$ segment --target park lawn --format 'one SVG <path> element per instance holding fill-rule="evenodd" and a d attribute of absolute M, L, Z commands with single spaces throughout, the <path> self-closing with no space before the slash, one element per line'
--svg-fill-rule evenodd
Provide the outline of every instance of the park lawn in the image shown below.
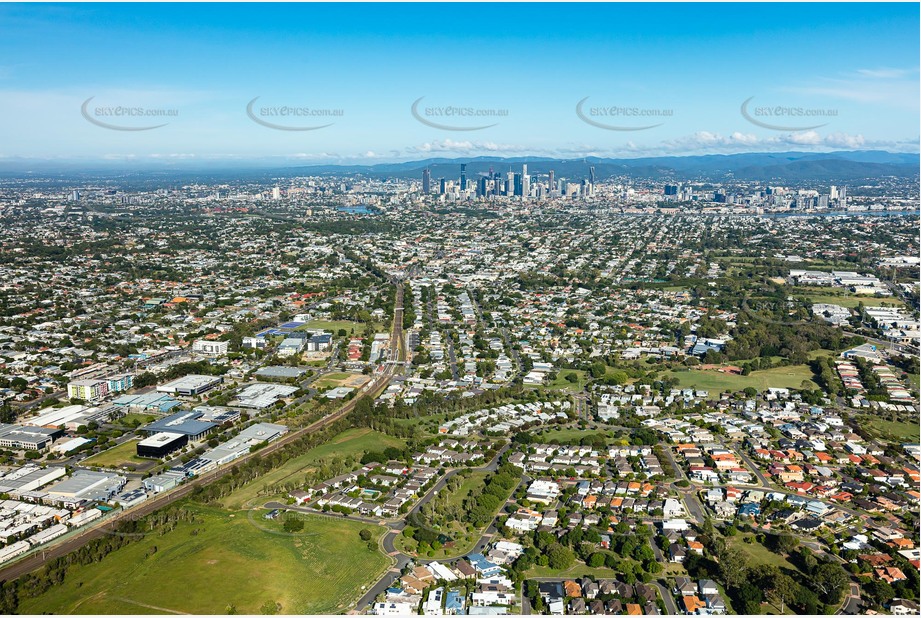
<path fill-rule="evenodd" d="M 556 379 L 546 385 L 549 389 L 568 390 L 566 391 L 578 392 L 584 389 L 586 382 L 586 372 L 581 370 L 567 369 L 559 369 Z M 574 375 L 579 379 L 574 383 L 570 382 L 565 378 L 570 375 Z"/>
<path fill-rule="evenodd" d="M 84 460 L 80 465 L 92 467 L 92 466 L 117 468 L 125 464 L 136 464 L 154 461 L 153 459 L 140 458 L 136 454 L 138 440 L 132 439 L 119 445 L 101 452 Z"/>
<path fill-rule="evenodd" d="M 679 388 L 691 388 L 710 391 L 712 395 L 717 392 L 728 390 L 735 391 L 751 387 L 763 391 L 770 387 L 779 388 L 792 388 L 799 389 L 804 380 L 809 381 L 809 389 L 818 389 L 817 385 L 811 381 L 813 374 L 809 367 L 805 365 L 791 365 L 789 366 L 751 372 L 748 376 L 737 375 L 722 373 L 712 370 L 705 371 L 693 369 L 689 371 L 667 372 L 669 377 L 676 377 L 679 381 Z"/>
<path fill-rule="evenodd" d="M 765 564 L 777 567 L 785 571 L 797 571 L 796 567 L 783 556 L 771 551 L 755 540 L 751 543 L 745 543 L 743 539 L 747 537 L 753 537 L 754 535 L 741 533 L 731 537 L 726 537 L 727 545 L 740 549 L 749 559 L 750 565 Z"/>
<path fill-rule="evenodd" d="M 241 514 L 234 515 L 220 509 L 198 505 L 184 505 L 196 514 L 196 522 L 183 522 L 166 535 L 152 534 L 110 554 L 100 562 L 72 566 L 64 582 L 36 598 L 22 598 L 19 610 L 27 614 L 55 613 L 64 614 L 162 613 L 225 614 L 232 604 L 240 614 L 259 614 L 261 606 L 268 601 L 280 603 L 282 614 L 342 614 L 349 610 L 360 596 L 362 588 L 371 585 L 390 564 L 379 550 L 372 551 L 359 536 L 360 529 L 369 527 L 378 539 L 384 529 L 346 520 L 320 517 L 306 518 L 304 530 L 291 536 L 282 532 L 280 523 L 264 520 L 260 511 L 252 520 Z M 155 545 L 156 552 L 146 556 Z"/>
<path fill-rule="evenodd" d="M 921 389 L 921 375 L 908 373 L 905 375 L 910 386 L 917 390 Z"/>
<path fill-rule="evenodd" d="M 562 442 L 574 439 L 580 440 L 585 437 L 590 437 L 596 435 L 601 435 L 610 443 L 618 438 L 613 431 L 595 430 L 584 430 L 577 427 L 569 428 L 561 428 L 558 426 L 554 428 L 548 427 L 542 432 L 532 432 L 540 436 L 540 441 L 544 442 L 556 439 Z"/>
<path fill-rule="evenodd" d="M 910 423 L 886 420 L 877 417 L 867 419 L 863 419 L 871 428 L 883 437 L 888 437 L 896 440 L 900 442 L 918 442 L 921 435 L 921 430 L 917 423 Z"/>
<path fill-rule="evenodd" d="M 283 482 L 291 476 L 302 475 L 318 461 L 326 458 L 347 457 L 351 455 L 362 455 L 366 452 L 382 450 L 390 446 L 405 448 L 405 442 L 401 439 L 365 428 L 357 428 L 344 431 L 326 442 L 297 457 L 292 458 L 279 467 L 240 488 L 222 500 L 224 507 L 231 509 L 245 508 L 249 502 L 258 498 L 268 500 L 267 495 L 260 498 L 259 493 L 263 488 Z"/>
<path fill-rule="evenodd" d="M 129 413 L 118 419 L 113 423 L 128 427 L 137 427 L 148 424 L 156 420 L 157 416 L 151 414 L 135 413 Z"/>

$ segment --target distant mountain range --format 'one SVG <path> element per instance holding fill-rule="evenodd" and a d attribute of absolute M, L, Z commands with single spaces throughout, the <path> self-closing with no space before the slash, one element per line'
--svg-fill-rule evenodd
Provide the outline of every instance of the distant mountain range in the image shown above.
<path fill-rule="evenodd" d="M 520 172 L 522 164 L 527 164 L 529 173 L 547 174 L 552 169 L 557 178 L 586 178 L 592 165 L 598 180 L 621 176 L 640 178 L 687 180 L 698 179 L 723 180 L 730 178 L 755 181 L 838 181 L 889 176 L 904 178 L 919 177 L 919 154 L 890 153 L 883 151 L 844 151 L 827 153 L 798 152 L 656 157 L 621 159 L 592 157 L 573 159 L 556 159 L 537 157 L 481 157 L 449 159 L 437 158 L 406 162 L 365 165 L 316 165 L 288 168 L 294 173 L 323 175 L 346 175 L 361 174 L 373 177 L 409 177 L 420 178 L 424 169 L 430 168 L 433 180 L 443 177 L 455 180 L 460 175 L 460 163 L 466 163 L 467 177 L 473 179 L 492 170 L 501 173 L 509 171 Z"/>
<path fill-rule="evenodd" d="M 215 182 L 236 180 L 266 182 L 289 176 L 307 175 L 350 176 L 358 174 L 374 178 L 421 178 L 424 168 L 430 168 L 434 183 L 440 178 L 457 179 L 460 175 L 460 164 L 466 163 L 468 179 L 475 181 L 478 176 L 490 172 L 520 172 L 524 163 L 531 174 L 546 174 L 552 169 L 556 177 L 578 180 L 589 177 L 589 168 L 594 166 L 597 180 L 621 177 L 679 181 L 700 180 L 723 181 L 733 179 L 770 183 L 823 182 L 832 183 L 886 177 L 919 178 L 920 154 L 879 151 L 839 151 L 824 153 L 797 152 L 621 158 L 592 158 L 558 159 L 543 157 L 502 157 L 434 158 L 393 163 L 361 164 L 323 164 L 292 166 L 261 159 L 246 163 L 202 161 L 170 165 L 135 162 L 102 164 L 8 159 L 0 162 L 0 177 L 15 177 L 41 175 L 55 177 L 61 181 L 105 177 L 118 180 L 149 183 L 180 182 Z"/>

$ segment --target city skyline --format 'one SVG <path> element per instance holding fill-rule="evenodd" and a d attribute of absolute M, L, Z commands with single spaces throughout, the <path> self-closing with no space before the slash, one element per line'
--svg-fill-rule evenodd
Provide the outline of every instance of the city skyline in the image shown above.
<path fill-rule="evenodd" d="M 659 6 L 581 5 L 586 19 L 567 19 L 560 5 L 446 5 L 290 6 L 229 6 L 216 13 L 199 6 L 6 5 L 0 11 L 11 32 L 0 45 L 5 60 L 0 67 L 0 108 L 7 120 L 0 129 L 0 164 L 22 161 L 191 165 L 221 163 L 336 164 L 418 160 L 433 157 L 519 156 L 636 158 L 654 156 L 759 152 L 869 150 L 918 153 L 918 6 L 906 5 L 721 5 L 669 6 L 667 19 Z"/>

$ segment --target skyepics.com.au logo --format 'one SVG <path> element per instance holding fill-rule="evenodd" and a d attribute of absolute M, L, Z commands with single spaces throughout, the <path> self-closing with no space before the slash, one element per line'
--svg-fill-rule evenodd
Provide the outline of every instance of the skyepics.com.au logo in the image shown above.
<path fill-rule="evenodd" d="M 799 106 L 771 105 L 753 106 L 751 103 L 754 97 L 750 97 L 742 103 L 740 109 L 741 115 L 750 123 L 763 128 L 779 131 L 805 131 L 825 127 L 829 122 L 823 122 L 819 124 L 803 124 L 818 119 L 834 118 L 838 116 L 838 110 L 829 108 L 808 108 Z"/>
<path fill-rule="evenodd" d="M 609 105 L 605 106 L 586 106 L 586 102 L 591 97 L 585 97 L 578 102 L 575 109 L 580 120 L 594 127 L 612 131 L 642 131 L 662 126 L 664 122 L 649 124 L 650 119 L 672 118 L 675 110 L 668 108 L 649 108 L 634 106 Z"/>
<path fill-rule="evenodd" d="M 179 110 L 174 108 L 149 108 L 141 106 L 130 106 L 116 105 L 104 106 L 91 104 L 95 96 L 85 100 L 81 106 L 81 115 L 90 123 L 109 130 L 131 132 L 148 131 L 166 126 L 170 123 L 149 124 L 151 119 L 176 118 L 179 114 Z"/>
<path fill-rule="evenodd" d="M 414 101 L 411 107 L 411 114 L 418 121 L 427 126 L 441 130 L 452 131 L 476 131 L 498 126 L 498 121 L 490 124 L 482 124 L 483 119 L 505 118 L 509 116 L 509 110 L 501 108 L 481 108 L 466 106 L 421 106 L 424 96 Z"/>
<path fill-rule="evenodd" d="M 302 105 L 255 106 L 260 97 L 255 97 L 246 105 L 246 114 L 254 122 L 264 127 L 276 130 L 298 132 L 318 130 L 332 126 L 336 122 L 327 122 L 323 124 L 304 124 L 309 118 L 315 123 L 317 119 L 342 118 L 345 110 L 336 108 L 314 108 Z"/>

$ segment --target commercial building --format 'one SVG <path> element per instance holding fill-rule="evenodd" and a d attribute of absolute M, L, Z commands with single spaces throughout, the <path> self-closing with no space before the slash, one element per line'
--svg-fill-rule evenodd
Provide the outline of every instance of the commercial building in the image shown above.
<path fill-rule="evenodd" d="M 201 459 L 213 462 L 219 466 L 234 460 L 250 452 L 251 447 L 263 443 L 271 442 L 276 440 L 287 432 L 288 428 L 282 425 L 266 423 L 258 423 L 245 429 L 232 439 L 202 454 Z"/>
<path fill-rule="evenodd" d="M 150 457 L 159 458 L 179 449 L 188 444 L 189 436 L 181 433 L 161 432 L 147 438 L 137 443 L 136 452 L 139 457 Z"/>
<path fill-rule="evenodd" d="M 201 394 L 222 383 L 224 378 L 220 376 L 210 376 L 194 374 L 190 374 L 158 386 L 156 390 L 163 393 L 173 394 L 181 396 L 195 396 Z"/>
<path fill-rule="evenodd" d="M 198 340 L 193 343 L 192 350 L 194 353 L 208 356 L 222 356 L 228 354 L 229 343 L 225 341 Z"/>
<path fill-rule="evenodd" d="M 267 379 L 298 379 L 307 372 L 306 368 L 283 366 L 267 366 L 260 369 L 254 373 L 257 377 Z"/>
<path fill-rule="evenodd" d="M 183 411 L 160 419 L 143 427 L 142 431 L 148 435 L 152 435 L 164 432 L 183 434 L 193 441 L 198 440 L 206 435 L 218 426 L 218 423 L 201 420 L 204 415 L 201 411 Z"/>
<path fill-rule="evenodd" d="M 238 393 L 237 398 L 231 405 L 249 408 L 262 409 L 271 406 L 279 400 L 290 395 L 299 389 L 293 386 L 280 384 L 257 383 L 248 386 Z"/>
<path fill-rule="evenodd" d="M 0 447 L 18 450 L 42 450 L 49 446 L 54 440 L 63 435 L 63 430 L 52 428 L 5 424 L 0 423 Z"/>
<path fill-rule="evenodd" d="M 0 479 L 0 493 L 5 493 L 16 496 L 33 491 L 66 475 L 66 470 L 62 467 L 55 467 L 41 468 L 35 465 L 27 465 L 9 472 Z"/>
<path fill-rule="evenodd" d="M 122 490 L 127 481 L 126 478 L 111 473 L 86 470 L 76 470 L 69 479 L 60 482 L 48 489 L 47 496 L 48 501 L 72 507 L 90 501 L 107 501 Z"/>

